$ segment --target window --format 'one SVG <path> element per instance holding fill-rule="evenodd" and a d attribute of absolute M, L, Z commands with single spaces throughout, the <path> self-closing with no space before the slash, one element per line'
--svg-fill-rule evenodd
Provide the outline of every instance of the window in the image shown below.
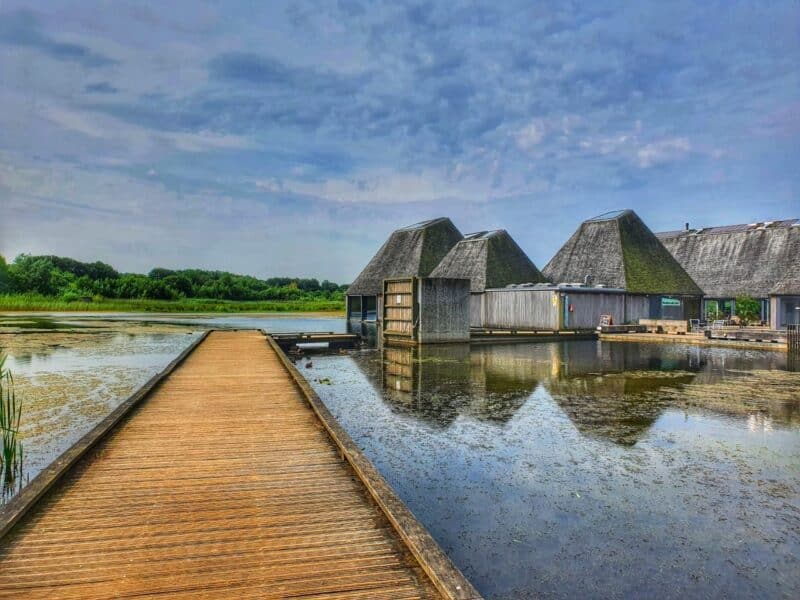
<path fill-rule="evenodd" d="M 373 321 L 377 319 L 377 296 L 364 296 L 363 299 L 363 307 L 364 319 L 369 321 Z"/>
<path fill-rule="evenodd" d="M 361 318 L 362 308 L 362 296 L 349 296 L 349 317 L 354 318 Z"/>

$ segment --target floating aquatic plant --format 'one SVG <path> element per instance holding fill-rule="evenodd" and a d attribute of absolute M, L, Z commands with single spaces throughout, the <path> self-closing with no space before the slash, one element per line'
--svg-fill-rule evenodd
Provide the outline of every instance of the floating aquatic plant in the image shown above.
<path fill-rule="evenodd" d="M 18 401 L 15 394 L 13 377 L 10 371 L 5 368 L 6 356 L 0 354 L 0 436 L 2 440 L 2 447 L 0 451 L 0 474 L 2 478 L 4 499 L 14 494 L 19 483 L 20 487 L 22 482 L 23 447 L 19 437 L 22 403 Z"/>

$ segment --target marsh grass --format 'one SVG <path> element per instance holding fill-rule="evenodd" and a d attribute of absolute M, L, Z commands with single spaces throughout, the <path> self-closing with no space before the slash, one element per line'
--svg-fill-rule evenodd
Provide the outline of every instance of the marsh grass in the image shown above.
<path fill-rule="evenodd" d="M 0 355 L 0 436 L 2 440 L 2 447 L 0 451 L 0 474 L 3 490 L 2 495 L 4 500 L 15 493 L 22 484 L 23 447 L 19 437 L 22 408 L 22 402 L 17 400 L 12 373 L 5 367 L 6 355 Z"/>
<path fill-rule="evenodd" d="M 99 299 L 91 302 L 69 301 L 33 294 L 0 294 L 0 311 L 37 311 L 60 312 L 85 311 L 158 312 L 175 313 L 180 312 L 219 313 L 262 312 L 344 312 L 344 300 L 310 299 L 262 301 L 239 301 L 193 298 L 172 300 L 134 299 Z"/>

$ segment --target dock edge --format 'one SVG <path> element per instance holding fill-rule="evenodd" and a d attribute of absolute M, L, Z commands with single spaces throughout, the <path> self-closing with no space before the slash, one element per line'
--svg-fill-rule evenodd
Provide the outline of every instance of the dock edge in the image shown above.
<path fill-rule="evenodd" d="M 305 378 L 267 332 L 262 330 L 267 343 L 272 347 L 293 380 L 340 451 L 370 494 L 438 591 L 448 600 L 483 600 L 483 598 L 443 551 L 424 526 L 420 523 L 331 413 Z"/>
<path fill-rule="evenodd" d="M 160 383 L 174 371 L 208 336 L 212 330 L 206 330 L 161 371 L 151 378 L 76 442 L 68 448 L 30 481 L 19 494 L 0 509 L 0 540 L 4 537 L 47 492 L 53 488 L 70 469 L 140 405 Z"/>

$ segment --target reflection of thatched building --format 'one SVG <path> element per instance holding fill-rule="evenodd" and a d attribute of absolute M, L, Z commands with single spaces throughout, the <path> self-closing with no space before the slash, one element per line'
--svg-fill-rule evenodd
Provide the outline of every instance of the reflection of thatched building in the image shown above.
<path fill-rule="evenodd" d="M 553 399 L 579 432 L 622 445 L 633 445 L 641 439 L 667 407 L 654 393 L 668 389 L 676 389 L 694 380 L 696 371 L 702 367 L 700 360 L 686 353 L 686 349 L 674 349 L 659 345 L 585 342 L 556 344 L 551 345 L 551 376 L 544 384 Z"/>
<path fill-rule="evenodd" d="M 584 283 L 622 289 L 626 292 L 625 320 L 634 322 L 641 318 L 668 319 L 687 319 L 699 316 L 702 291 L 658 239 L 632 210 L 623 210 L 604 214 L 584 222 L 545 267 L 542 271 L 549 281 L 556 283 Z"/>
<path fill-rule="evenodd" d="M 455 245 L 431 274 L 431 277 L 462 278 L 471 280 L 471 326 L 477 327 L 482 325 L 481 308 L 484 293 L 487 288 L 504 287 L 511 284 L 544 282 L 544 277 L 525 253 L 505 230 L 495 230 L 469 234 Z"/>
<path fill-rule="evenodd" d="M 508 421 L 525 402 L 538 384 L 535 374 L 526 369 L 521 372 L 502 358 L 503 352 L 493 353 L 471 350 L 469 344 L 451 344 L 413 347 L 386 347 L 382 352 L 382 378 L 384 398 L 396 408 L 437 426 L 448 426 L 460 415 L 467 415 L 481 420 L 502 424 Z"/>
<path fill-rule="evenodd" d="M 357 319 L 376 320 L 381 313 L 382 302 L 383 279 L 398 277 L 427 277 L 462 237 L 459 231 L 448 218 L 438 218 L 395 230 L 347 290 L 347 317 Z"/>
<path fill-rule="evenodd" d="M 782 328 L 789 324 L 800 322 L 800 294 L 800 219 L 673 231 L 656 234 L 664 245 L 704 291 L 706 310 L 715 307 L 721 313 L 729 316 L 735 313 L 735 298 L 746 294 L 761 301 L 761 320 L 770 321 L 773 328 Z"/>

